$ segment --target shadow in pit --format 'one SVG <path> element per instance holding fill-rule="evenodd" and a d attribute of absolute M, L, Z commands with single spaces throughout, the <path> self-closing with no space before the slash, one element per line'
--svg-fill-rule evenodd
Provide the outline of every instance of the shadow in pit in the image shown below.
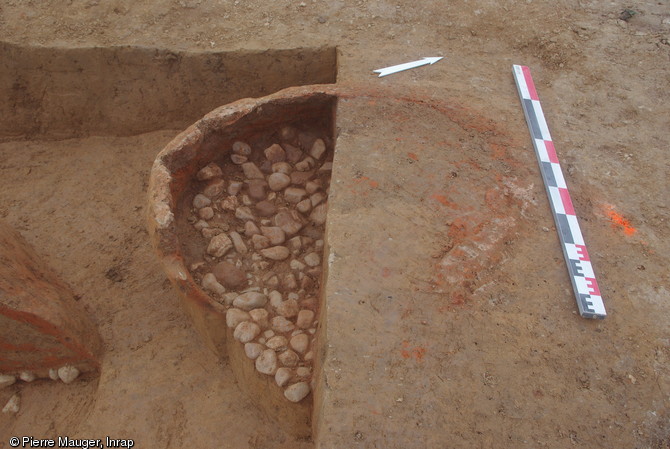
<path fill-rule="evenodd" d="M 144 47 L 104 47 L 78 48 L 32 47 L 0 42 L 0 96 L 5 99 L 0 105 L 0 140 L 12 140 L 38 137 L 42 139 L 62 139 L 92 135 L 126 136 L 164 129 L 183 129 L 216 107 L 247 97 L 260 97 L 290 86 L 335 83 L 337 72 L 337 52 L 336 47 L 306 48 L 254 51 L 202 52 L 196 53 Z"/>

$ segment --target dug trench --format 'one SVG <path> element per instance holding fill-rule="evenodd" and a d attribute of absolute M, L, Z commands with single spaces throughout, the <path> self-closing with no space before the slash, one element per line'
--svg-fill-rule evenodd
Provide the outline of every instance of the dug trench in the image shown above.
<path fill-rule="evenodd" d="M 375 363 L 392 364 L 382 347 L 375 349 L 374 340 L 383 346 L 401 338 L 403 358 L 422 358 L 426 349 L 408 343 L 414 336 L 396 322 L 397 309 L 422 296 L 432 298 L 418 309 L 423 315 L 433 307 L 441 313 L 467 304 L 474 295 L 496 283 L 496 265 L 508 257 L 503 248 L 517 237 L 519 212 L 529 205 L 528 186 L 518 179 L 524 165 L 508 152 L 511 144 L 493 122 L 464 107 L 419 97 L 394 97 L 388 92 L 329 86 L 310 86 L 288 89 L 264 98 L 236 102 L 216 109 L 174 139 L 155 160 L 150 191 L 150 228 L 169 277 L 179 290 L 199 332 L 215 351 L 228 359 L 240 385 L 256 404 L 294 436 L 309 437 L 314 429 L 322 441 L 334 435 L 338 404 L 370 397 L 370 391 L 334 388 L 333 378 L 328 379 L 328 367 L 356 359 L 355 353 L 372 353 Z M 354 365 L 348 373 L 335 367 L 336 378 L 346 385 L 359 375 Z M 429 132 L 437 122 L 448 128 L 448 135 Z M 353 351 L 338 357 L 332 355 L 348 347 Z M 359 307 L 369 301 L 372 309 L 352 307 L 352 300 Z"/>
<path fill-rule="evenodd" d="M 512 256 L 504 248 L 518 236 L 519 214 L 532 200 L 524 183 L 530 159 L 514 151 L 520 146 L 483 113 L 417 92 L 376 91 L 368 86 L 292 88 L 265 99 L 246 100 L 247 108 L 265 104 L 247 117 L 244 132 L 212 133 L 204 144 L 206 156 L 183 170 L 186 159 L 172 159 L 183 188 L 173 190 L 178 239 L 159 241 L 163 248 L 180 252 L 193 285 L 180 291 L 197 296 L 210 310 L 188 325 L 207 332 L 211 347 L 228 358 L 221 375 L 232 368 L 238 383 L 222 385 L 226 410 L 244 402 L 231 388 L 243 388 L 259 408 L 278 420 L 277 430 L 262 434 L 260 425 L 230 424 L 228 438 L 243 438 L 250 432 L 269 446 L 282 444 L 277 431 L 301 438 L 285 444 L 302 445 L 310 433 L 317 444 L 349 444 L 353 426 L 376 428 L 375 417 L 360 414 L 352 423 L 350 411 L 365 409 L 396 383 L 381 367 L 391 367 L 397 377 L 399 360 L 423 360 L 424 366 L 403 378 L 439 369 L 423 358 L 435 336 L 426 334 L 425 317 L 458 309 L 492 288 L 497 279 L 496 264 Z M 211 108 L 243 97 L 267 95 L 289 85 L 335 82 L 336 56 L 333 48 L 254 53 L 262 62 L 255 73 L 274 67 L 268 78 L 234 71 L 245 52 L 192 54 L 153 49 L 122 48 L 62 50 L 4 45 L 3 85 L 12 87 L 1 127 L 8 187 L 4 192 L 5 205 L 2 214 L 36 241 L 43 241 L 48 254 L 69 254 L 69 264 L 86 267 L 73 272 L 53 263 L 66 281 L 85 290 L 81 300 L 93 313 L 108 348 L 95 396 L 86 408 L 104 420 L 105 413 L 139 393 L 134 387 L 125 392 L 124 376 L 137 377 L 130 369 L 150 372 L 155 384 L 175 376 L 195 376 L 185 366 L 174 373 L 161 360 L 184 357 L 185 347 L 203 366 L 211 362 L 192 346 L 176 345 L 168 325 L 180 315 L 168 301 L 142 232 L 124 233 L 112 226 L 116 218 L 129 229 L 140 229 L 141 202 L 126 210 L 145 190 L 149 163 L 174 134 L 164 129 L 183 129 Z M 299 215 L 304 227 L 284 243 L 291 254 L 279 262 L 265 256 L 246 233 L 246 221 L 221 206 L 227 198 L 256 215 L 260 198 L 251 198 L 252 177 L 230 157 L 234 154 L 250 158 L 264 176 L 266 198 L 273 194 L 274 206 Z M 259 311 L 259 335 L 242 345 L 245 333 L 227 325 L 225 310 L 247 288 L 267 289 L 267 329 Z M 300 150 L 300 157 L 277 171 L 303 172 L 296 165 L 313 158 L 315 177 L 274 191 L 270 185 L 266 150 L 278 144 L 288 158 L 287 144 Z M 212 214 L 222 214 L 217 227 L 208 222 L 210 241 L 195 226 L 201 219 L 192 202 L 213 180 L 197 180 L 198 172 L 212 162 L 219 164 L 226 191 L 213 198 Z M 246 288 L 229 287 L 220 295 L 202 290 L 204 277 L 227 258 L 248 277 Z M 276 336 L 277 366 L 290 369 L 289 377 L 260 373 L 244 346 L 250 343 L 266 346 Z M 239 235 L 249 257 L 240 257 L 234 244 L 221 258 L 207 253 L 215 229 Z M 65 230 L 77 216 L 92 229 L 106 230 L 81 236 L 68 231 L 73 248 L 46 239 L 54 222 Z M 272 318 L 283 317 L 309 337 L 304 355 L 290 344 L 296 330 L 282 332 L 271 328 Z M 130 415 L 105 421 L 151 433 L 172 425 L 158 418 L 139 423 Z M 50 195 L 46 203 L 22 191 L 35 182 L 15 170 L 28 165 L 46 184 L 33 187 Z M 329 203 L 327 219 L 316 226 L 307 207 L 319 207 L 317 192 Z M 309 393 L 297 402 L 286 399 L 285 388 L 302 382 L 309 385 Z M 180 410 L 185 389 L 174 388 L 162 408 Z M 81 408 L 68 419 L 68 429 L 91 428 Z M 143 350 L 163 354 L 140 368 L 135 356 Z M 287 99 L 304 98 L 303 115 L 297 118 Z M 279 356 L 289 350 L 298 355 L 295 366 L 283 366 Z M 257 229 L 276 227 L 275 216 L 258 217 Z M 310 327 L 297 325 L 300 311 L 314 312 Z M 396 414 L 391 426 L 400 432 L 410 415 Z M 235 142 L 248 143 L 253 154 L 233 153 Z M 114 302 L 129 294 L 134 299 L 122 313 Z M 435 407 L 419 388 L 413 403 Z M 41 163 L 53 152 L 61 153 L 62 165 Z M 287 305 L 277 310 L 270 294 L 277 290 Z M 327 152 L 316 159 L 311 154 L 318 138 Z M 282 137 L 284 126 L 294 127 L 297 141 Z M 58 396 L 39 389 L 47 403 L 58 404 Z M 107 289 L 109 269 L 121 273 Z M 317 170 L 332 159 L 332 175 Z M 81 204 L 80 208 L 59 209 L 58 204 Z M 240 181 L 242 189 L 231 196 L 229 189 Z M 186 309 L 192 312 L 201 305 L 185 302 Z M 131 181 L 118 186 L 118 178 L 130 176 Z M 220 83 L 221 73 L 231 76 L 227 84 Z M 169 438 L 187 438 L 187 430 Z M 92 205 L 111 204 L 109 210 Z M 291 365 L 295 357 L 282 357 Z M 106 257 L 92 258 L 102 250 Z"/>
<path fill-rule="evenodd" d="M 307 442 L 295 440 L 253 408 L 238 390 L 229 367 L 214 357 L 198 342 L 191 340 L 192 324 L 181 323 L 183 314 L 170 291 L 150 249 L 143 218 L 149 170 L 157 152 L 179 131 L 213 108 L 244 97 L 263 96 L 292 85 L 335 82 L 338 58 L 334 47 L 257 51 L 189 53 L 162 49 L 126 47 L 100 48 L 44 48 L 1 44 L 3 59 L 0 69 L 3 92 L 10 101 L 4 102 L 0 130 L 3 182 L 0 215 L 40 249 L 57 272 L 72 288 L 101 331 L 105 349 L 99 379 L 80 378 L 74 387 L 41 380 L 29 384 L 19 381 L 0 394 L 4 404 L 13 393 L 21 397 L 21 412 L 0 426 L 2 435 L 32 432 L 45 436 L 105 429 L 110 435 L 122 427 L 157 444 L 202 439 L 211 420 L 199 414 L 197 430 L 177 429 L 164 411 L 182 414 L 187 396 L 200 403 L 198 409 L 212 409 L 228 423 L 223 433 L 218 422 L 212 424 L 218 436 L 238 445 L 251 439 L 273 446 L 303 447 Z M 142 390 L 142 406 L 122 414 L 108 414 L 105 410 L 126 409 L 137 395 Z M 208 374 L 220 369 L 213 386 L 194 366 L 203 367 Z M 42 409 L 58 410 L 50 422 L 37 420 Z M 154 387 L 149 391 L 134 380 L 139 376 L 149 380 Z M 161 387 L 179 378 L 184 380 L 167 388 Z"/>

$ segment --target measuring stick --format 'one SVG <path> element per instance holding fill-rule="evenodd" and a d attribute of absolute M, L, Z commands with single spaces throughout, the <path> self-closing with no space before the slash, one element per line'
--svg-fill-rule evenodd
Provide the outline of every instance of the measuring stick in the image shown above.
<path fill-rule="evenodd" d="M 525 66 L 513 65 L 514 76 L 544 183 L 549 199 L 565 259 L 581 317 L 603 319 L 607 315 L 595 276 L 567 187 L 529 69 Z"/>

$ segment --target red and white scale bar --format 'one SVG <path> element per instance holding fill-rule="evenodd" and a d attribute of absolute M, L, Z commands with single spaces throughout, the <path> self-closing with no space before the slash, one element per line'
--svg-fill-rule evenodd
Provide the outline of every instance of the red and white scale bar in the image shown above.
<path fill-rule="evenodd" d="M 556 153 L 540 103 L 529 69 L 525 66 L 514 65 L 513 70 L 516 83 L 542 175 L 552 209 L 563 251 L 575 294 L 581 317 L 604 319 L 606 312 L 592 266 L 575 213 L 571 199 Z"/>

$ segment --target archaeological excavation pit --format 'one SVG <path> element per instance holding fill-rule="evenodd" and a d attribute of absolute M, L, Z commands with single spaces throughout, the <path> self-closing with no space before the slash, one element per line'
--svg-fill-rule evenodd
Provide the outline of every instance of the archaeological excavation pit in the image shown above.
<path fill-rule="evenodd" d="M 152 219 L 157 247 L 167 261 L 168 272 L 183 292 L 187 306 L 200 332 L 219 355 L 228 357 L 239 382 L 260 406 L 298 435 L 308 436 L 310 432 L 316 330 L 318 325 L 325 249 L 325 227 L 333 157 L 333 120 L 335 96 L 315 91 L 286 97 L 278 96 L 259 101 L 243 100 L 215 110 L 175 139 L 159 156 L 152 171 Z"/>
<path fill-rule="evenodd" d="M 423 314 L 443 313 L 466 303 L 496 282 L 496 264 L 506 257 L 504 246 L 516 238 L 519 213 L 528 204 L 527 187 L 518 177 L 526 171 L 511 151 L 512 145 L 493 122 L 477 115 L 475 111 L 425 98 L 397 98 L 387 92 L 330 86 L 308 86 L 287 89 L 263 98 L 241 100 L 216 109 L 175 138 L 159 155 L 152 170 L 150 190 L 150 226 L 154 242 L 169 277 L 179 290 L 196 327 L 212 350 L 228 359 L 240 385 L 259 406 L 296 436 L 335 435 L 339 427 L 346 434 L 347 411 L 340 404 L 353 406 L 371 395 L 368 383 L 387 390 L 383 375 L 361 379 L 365 363 L 393 364 L 397 353 L 387 348 L 398 346 L 402 358 L 420 358 L 425 350 L 408 343 L 422 333 L 411 327 L 406 308 L 416 308 Z M 448 134 L 431 132 L 438 122 Z M 362 362 L 354 354 L 372 354 Z"/>

